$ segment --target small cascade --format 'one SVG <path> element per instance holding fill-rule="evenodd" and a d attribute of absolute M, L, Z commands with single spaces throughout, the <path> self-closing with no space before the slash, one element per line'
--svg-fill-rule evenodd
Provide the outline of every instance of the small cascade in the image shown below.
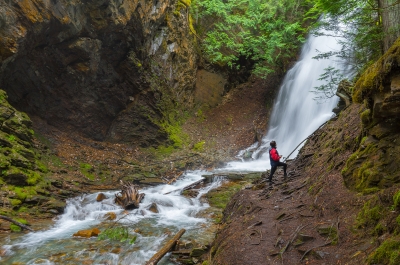
<path fill-rule="evenodd" d="M 255 150 L 252 155 L 255 160 L 248 162 L 233 162 L 229 163 L 228 168 L 232 170 L 264 171 L 270 167 L 268 151 L 270 141 L 275 140 L 278 146 L 277 148 L 280 154 L 284 157 L 290 154 L 296 146 L 317 129 L 322 124 L 331 118 L 335 114 L 331 111 L 337 105 L 338 97 L 327 98 L 324 102 L 318 102 L 315 98 L 314 88 L 324 84 L 325 81 L 318 80 L 328 67 L 333 67 L 345 72 L 346 66 L 340 59 L 321 59 L 317 60 L 312 58 L 321 53 L 340 50 L 340 45 L 337 39 L 331 36 L 310 36 L 302 49 L 300 59 L 286 75 L 283 81 L 277 98 L 275 102 L 269 124 L 268 133 L 264 137 L 259 147 L 257 143 L 242 151 L 242 153 Z M 298 152 L 294 152 L 291 156 L 292 158 L 296 156 Z"/>
<path fill-rule="evenodd" d="M 95 264 L 143 264 L 153 256 L 171 236 L 183 228 L 187 230 L 182 239 L 196 238 L 196 242 L 205 244 L 212 240 L 214 234 L 206 232 L 210 224 L 200 213 L 210 206 L 206 203 L 202 202 L 200 198 L 211 189 L 216 188 L 222 183 L 223 179 L 216 179 L 199 190 L 196 198 L 188 198 L 180 195 L 182 189 L 188 185 L 200 180 L 205 172 L 194 171 L 188 173 L 172 185 L 161 185 L 140 190 L 145 196 L 139 208 L 128 212 L 114 204 L 115 191 L 103 192 L 107 198 L 101 202 L 96 201 L 98 193 L 91 194 L 69 199 L 65 211 L 50 229 L 43 231 L 33 232 L 14 240 L 10 240 L 0 248 L 4 255 L 0 260 L 0 264 L 13 264 L 13 262 L 21 262 L 28 264 L 77 264 L 83 261 L 91 261 Z M 77 231 L 97 227 L 102 231 L 111 223 L 106 221 L 104 217 L 109 212 L 115 212 L 119 224 L 126 226 L 132 235 L 137 236 L 136 242 L 132 245 L 127 242 L 119 242 L 104 240 L 97 240 L 97 238 L 84 239 L 71 236 Z M 148 210 L 154 202 L 157 206 L 158 214 Z M 166 257 L 158 264 L 171 264 Z"/>

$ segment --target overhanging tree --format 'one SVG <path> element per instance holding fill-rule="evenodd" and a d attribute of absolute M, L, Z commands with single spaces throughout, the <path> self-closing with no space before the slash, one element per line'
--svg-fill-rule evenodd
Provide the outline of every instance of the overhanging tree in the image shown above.
<path fill-rule="evenodd" d="M 306 11 L 312 6 L 308 1 L 286 0 L 280 1 L 274 0 L 197 0 L 192 2 L 191 10 L 195 21 L 200 21 L 202 27 L 198 27 L 198 31 L 202 32 L 203 39 L 202 46 L 205 55 L 211 62 L 235 68 L 241 68 L 243 59 L 253 64 L 253 74 L 264 77 L 278 69 L 283 70 L 296 54 L 299 46 L 304 40 L 304 30 L 303 19 Z"/>

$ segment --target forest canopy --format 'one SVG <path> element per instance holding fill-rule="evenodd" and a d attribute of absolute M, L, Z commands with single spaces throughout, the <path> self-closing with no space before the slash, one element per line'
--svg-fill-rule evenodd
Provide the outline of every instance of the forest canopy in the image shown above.
<path fill-rule="evenodd" d="M 264 77 L 277 70 L 283 70 L 289 62 L 295 58 L 299 46 L 304 40 L 307 25 L 304 21 L 306 13 L 312 6 L 309 1 L 278 0 L 194 0 L 191 6 L 191 13 L 196 23 L 196 29 L 202 38 L 202 47 L 205 55 L 209 61 L 234 68 L 239 69 L 244 61 L 252 65 L 254 74 Z"/>
<path fill-rule="evenodd" d="M 315 59 L 337 56 L 347 60 L 353 67 L 355 72 L 360 72 L 386 51 L 399 35 L 400 2 L 396 0 L 339 0 L 335 1 L 325 0 L 201 0 L 193 0 L 191 4 L 191 15 L 195 22 L 197 32 L 201 39 L 203 53 L 210 62 L 238 69 L 244 65 L 251 65 L 253 74 L 263 77 L 278 70 L 285 71 L 290 62 L 295 58 L 300 46 L 308 33 L 320 34 L 317 29 L 323 28 L 340 37 L 343 47 L 340 51 L 333 51 L 321 55 Z M 322 15 L 326 15 L 324 21 L 319 19 Z"/>

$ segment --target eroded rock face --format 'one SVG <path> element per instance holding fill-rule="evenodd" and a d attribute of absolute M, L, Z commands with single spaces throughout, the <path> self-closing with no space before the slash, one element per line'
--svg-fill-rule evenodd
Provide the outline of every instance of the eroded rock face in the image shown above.
<path fill-rule="evenodd" d="M 188 22 L 188 8 L 176 0 L 91 0 L 85 1 L 63 0 L 54 1 L 48 0 L 7 0 L 0 3 L 0 87 L 8 92 L 10 104 L 30 114 L 38 115 L 49 123 L 60 128 L 78 131 L 93 139 L 136 143 L 145 146 L 157 143 L 166 139 L 166 135 L 160 132 L 159 127 L 154 123 L 165 115 L 167 104 L 161 102 L 177 102 L 187 107 L 193 103 L 193 95 L 196 67 L 196 55 L 193 48 L 194 35 L 190 34 Z"/>
<path fill-rule="evenodd" d="M 376 62 L 369 67 L 357 81 L 354 88 L 353 100 L 359 103 L 363 102 L 367 109 L 361 113 L 361 118 L 363 126 L 363 133 L 359 137 L 360 142 L 358 150 L 351 155 L 347 161 L 345 167 L 342 172 L 346 184 L 349 188 L 366 193 L 390 187 L 397 183 L 400 183 L 400 68 L 400 39 L 398 39 L 388 51 Z"/>

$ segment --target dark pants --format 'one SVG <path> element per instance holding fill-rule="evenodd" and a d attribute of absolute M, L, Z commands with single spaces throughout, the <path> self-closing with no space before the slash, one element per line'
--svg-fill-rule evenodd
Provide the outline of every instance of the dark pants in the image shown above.
<path fill-rule="evenodd" d="M 268 181 L 271 182 L 272 182 L 272 177 L 276 170 L 278 166 L 283 166 L 284 174 L 286 175 L 287 164 L 282 162 L 276 162 L 272 167 L 271 165 L 270 175 Z"/>

